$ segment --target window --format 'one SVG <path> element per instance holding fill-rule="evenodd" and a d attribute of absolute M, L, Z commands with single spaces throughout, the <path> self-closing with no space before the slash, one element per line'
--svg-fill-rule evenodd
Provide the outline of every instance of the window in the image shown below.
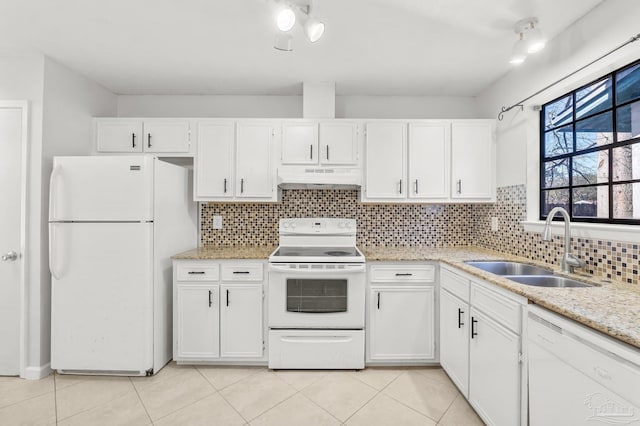
<path fill-rule="evenodd" d="M 545 219 L 549 211 L 556 206 L 565 207 L 573 221 L 608 223 L 640 224 L 640 60 L 586 85 L 542 106 L 541 112 L 540 175 L 540 218 Z"/>

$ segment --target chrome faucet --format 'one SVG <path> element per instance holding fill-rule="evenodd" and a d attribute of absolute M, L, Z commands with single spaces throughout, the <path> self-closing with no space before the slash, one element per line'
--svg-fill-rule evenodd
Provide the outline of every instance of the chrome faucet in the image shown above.
<path fill-rule="evenodd" d="M 555 207 L 548 213 L 542 238 L 543 241 L 552 241 L 551 233 L 551 229 L 550 225 L 554 216 L 560 212 L 564 219 L 564 237 L 565 251 L 561 261 L 561 271 L 567 273 L 573 273 L 573 268 L 585 266 L 585 261 L 580 259 L 571 253 L 571 245 L 570 241 L 571 237 L 570 232 L 570 220 L 568 212 L 563 207 Z"/>

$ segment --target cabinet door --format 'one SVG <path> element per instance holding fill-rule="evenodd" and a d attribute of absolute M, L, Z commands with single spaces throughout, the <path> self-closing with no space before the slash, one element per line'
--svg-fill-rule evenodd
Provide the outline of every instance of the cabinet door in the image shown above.
<path fill-rule="evenodd" d="M 389 122 L 387 123 L 368 123 L 366 129 L 366 147 L 365 162 L 366 172 L 365 183 L 366 199 L 401 199 L 406 197 L 406 124 L 398 122 Z"/>
<path fill-rule="evenodd" d="M 221 289 L 221 356 L 237 358 L 259 358 L 263 356 L 263 320 L 262 307 L 263 302 L 262 283 L 258 284 L 222 284 Z"/>
<path fill-rule="evenodd" d="M 450 165 L 450 124 L 446 122 L 439 122 L 435 123 L 415 123 L 409 125 L 408 147 L 409 169 L 409 197 L 415 199 L 445 199 L 449 197 Z"/>
<path fill-rule="evenodd" d="M 371 286 L 369 305 L 370 309 L 370 359 L 375 360 L 426 360 L 434 358 L 434 287 L 426 286 Z"/>
<path fill-rule="evenodd" d="M 451 138 L 452 148 L 451 153 L 452 175 L 452 198 L 465 199 L 492 199 L 494 192 L 494 137 L 493 124 L 484 121 L 476 123 L 452 123 Z"/>
<path fill-rule="evenodd" d="M 144 139 L 143 143 L 145 152 L 156 153 L 165 153 L 169 152 L 176 153 L 184 153 L 189 151 L 189 122 L 182 120 L 153 120 L 144 122 Z"/>
<path fill-rule="evenodd" d="M 270 124 L 258 123 L 246 123 L 238 122 L 237 127 L 236 150 L 236 176 L 235 193 L 238 198 L 270 198 L 273 196 L 272 143 L 273 128 Z"/>
<path fill-rule="evenodd" d="M 440 295 L 440 362 L 443 368 L 465 397 L 468 397 L 469 375 L 469 305 L 445 290 L 441 290 Z"/>
<path fill-rule="evenodd" d="M 195 198 L 229 198 L 233 196 L 233 175 L 235 128 L 234 122 L 222 122 L 218 123 L 200 122 L 198 128 L 197 152 L 195 160 Z"/>
<path fill-rule="evenodd" d="M 499 426 L 517 425 L 520 421 L 520 393 L 521 389 L 519 352 L 520 348 L 520 337 L 502 326 L 476 309 L 472 307 L 471 311 L 472 335 L 470 341 L 470 360 L 469 401 L 486 423 Z"/>
<path fill-rule="evenodd" d="M 96 148 L 98 152 L 124 152 L 135 153 L 143 151 L 142 130 L 142 121 L 134 119 L 96 119 L 94 129 Z"/>
<path fill-rule="evenodd" d="M 321 164 L 332 165 L 357 165 L 357 127 L 355 123 L 343 122 L 326 122 L 319 125 L 319 139 L 320 151 L 319 156 Z"/>
<path fill-rule="evenodd" d="M 317 164 L 318 160 L 318 127 L 317 123 L 284 123 L 282 127 L 282 164 Z"/>
<path fill-rule="evenodd" d="M 187 284 L 179 284 L 177 290 L 177 319 L 178 324 L 177 331 L 177 358 L 207 359 L 219 357 L 219 285 Z"/>

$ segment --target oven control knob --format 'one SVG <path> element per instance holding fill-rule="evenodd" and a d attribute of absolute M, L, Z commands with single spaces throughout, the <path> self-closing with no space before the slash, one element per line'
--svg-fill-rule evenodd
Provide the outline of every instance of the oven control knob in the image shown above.
<path fill-rule="evenodd" d="M 354 223 L 353 222 L 349 222 L 345 225 L 348 226 L 346 227 L 350 229 L 354 227 Z"/>
<path fill-rule="evenodd" d="M 296 228 L 296 224 L 294 223 L 293 222 L 290 226 L 290 227 L 292 230 Z"/>
<path fill-rule="evenodd" d="M 290 225 L 289 222 L 284 222 L 283 224 L 283 228 L 287 229 L 287 227 L 288 229 Z"/>
<path fill-rule="evenodd" d="M 338 224 L 339 228 L 345 228 L 346 226 L 347 225 L 343 222 L 341 222 Z"/>

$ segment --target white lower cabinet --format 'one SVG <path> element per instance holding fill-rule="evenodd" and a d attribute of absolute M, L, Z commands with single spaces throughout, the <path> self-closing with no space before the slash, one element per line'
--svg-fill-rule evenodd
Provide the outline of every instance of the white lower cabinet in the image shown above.
<path fill-rule="evenodd" d="M 522 403 L 525 390 L 522 379 L 523 373 L 521 331 L 522 307 L 528 303 L 526 299 L 490 284 L 456 271 L 447 266 L 441 268 L 440 321 L 440 353 L 441 365 L 486 424 L 500 426 L 509 426 L 525 424 Z"/>
<path fill-rule="evenodd" d="M 219 308 L 219 285 L 181 284 L 177 286 L 177 307 L 178 317 L 176 317 L 178 334 L 177 353 L 182 358 L 191 358 L 198 359 L 219 357 L 220 351 L 219 335 L 220 331 Z"/>
<path fill-rule="evenodd" d="M 263 291 L 262 284 L 243 284 L 233 283 L 227 284 L 223 283 L 221 287 L 221 294 L 220 323 L 221 357 L 241 358 L 262 357 L 263 351 L 263 332 L 262 313 Z"/>
<path fill-rule="evenodd" d="M 440 362 L 442 366 L 447 372 L 449 376 L 465 397 L 468 397 L 469 383 L 469 305 L 455 296 L 447 290 L 441 289 L 440 296 Z"/>
<path fill-rule="evenodd" d="M 192 261 L 174 260 L 174 360 L 180 363 L 199 362 L 209 362 L 262 363 L 266 360 L 264 348 L 264 315 L 263 304 L 264 286 L 263 279 L 264 262 L 248 261 Z"/>
<path fill-rule="evenodd" d="M 367 361 L 371 363 L 420 363 L 432 363 L 436 361 L 435 340 L 435 266 L 422 264 L 375 264 L 370 269 L 367 328 L 368 332 Z"/>
<path fill-rule="evenodd" d="M 518 425 L 520 421 L 520 406 L 521 366 L 519 358 L 521 343 L 518 335 L 502 326 L 472 306 L 471 311 L 471 334 L 469 352 L 469 401 L 479 414 L 488 424 L 499 425 Z"/>

